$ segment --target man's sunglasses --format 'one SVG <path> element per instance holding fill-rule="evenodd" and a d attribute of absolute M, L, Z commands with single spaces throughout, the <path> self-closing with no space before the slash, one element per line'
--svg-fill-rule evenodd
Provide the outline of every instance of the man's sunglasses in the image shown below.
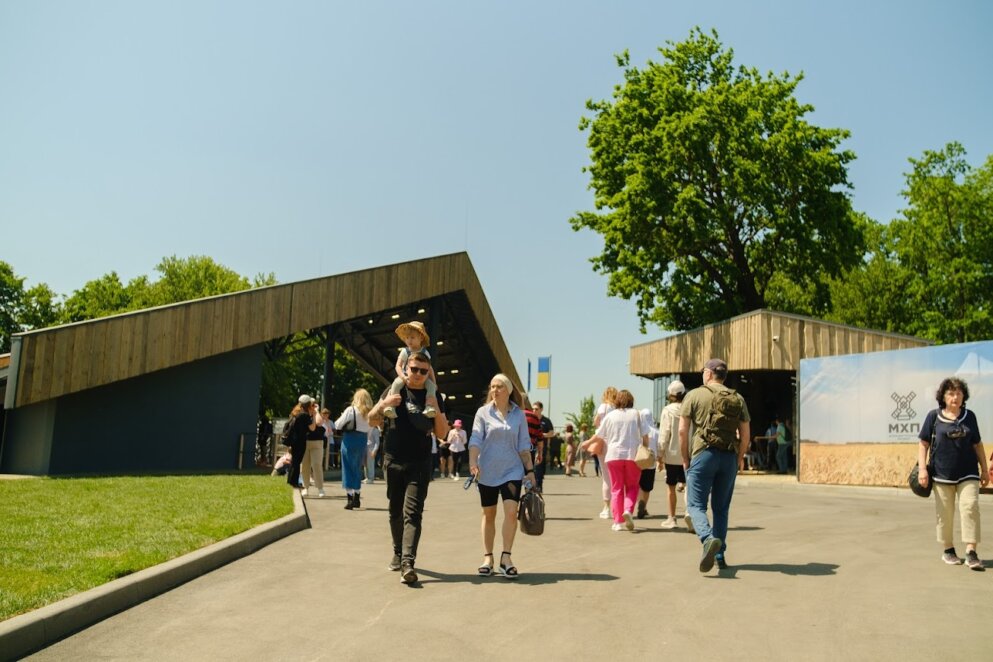
<path fill-rule="evenodd" d="M 430 369 L 419 368 L 412 366 L 408 366 L 408 368 L 412 373 L 416 374 L 425 375 L 423 376 L 429 375 Z"/>

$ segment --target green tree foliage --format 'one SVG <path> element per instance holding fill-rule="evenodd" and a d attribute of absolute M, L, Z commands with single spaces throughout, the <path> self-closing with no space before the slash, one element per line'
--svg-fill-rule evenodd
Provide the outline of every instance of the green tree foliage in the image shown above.
<path fill-rule="evenodd" d="M 849 132 L 813 126 L 804 117 L 814 109 L 795 100 L 794 93 L 802 76 L 760 74 L 757 70 L 733 66 L 733 51 L 722 46 L 715 32 L 709 35 L 696 28 L 685 41 L 660 49 L 662 63 L 649 62 L 642 70 L 630 65 L 627 52 L 617 58 L 625 82 L 615 87 L 612 100 L 586 102 L 592 117 L 583 117 L 579 129 L 589 131 L 590 173 L 596 212 L 578 212 L 570 221 L 574 230 L 588 228 L 604 236 L 604 252 L 590 260 L 598 272 L 609 274 L 608 294 L 636 301 L 642 330 L 648 321 L 678 331 L 774 304 L 789 311 L 813 312 L 828 309 L 829 288 L 819 274 L 835 275 L 857 262 L 864 249 L 848 196 L 847 164 L 855 158 L 852 152 L 838 148 Z"/>
<path fill-rule="evenodd" d="M 965 159 L 966 153 L 961 143 L 953 142 L 938 151 L 925 151 L 921 159 L 910 159 L 912 170 L 905 174 L 906 184 L 903 195 L 908 205 L 900 217 L 877 231 L 878 239 L 863 265 L 832 285 L 833 306 L 832 317 L 843 322 L 902 332 L 942 343 L 982 340 L 993 337 L 993 233 L 993 155 L 979 169 L 973 169 Z"/>
<path fill-rule="evenodd" d="M 584 398 L 580 401 L 579 413 L 574 413 L 570 412 L 565 414 L 567 421 L 573 424 L 578 438 L 578 436 L 583 425 L 587 426 L 587 434 L 592 435 L 594 431 L 593 423 L 596 407 L 592 394 L 588 397 Z"/>
<path fill-rule="evenodd" d="M 60 305 L 53 291 L 43 282 L 25 290 L 24 283 L 25 279 L 16 275 L 12 266 L 0 260 L 0 353 L 10 352 L 11 346 L 11 336 L 22 331 L 50 326 L 58 322 L 60 314 Z"/>
<path fill-rule="evenodd" d="M 152 305 L 161 305 L 245 290 L 251 287 L 249 280 L 206 256 L 193 256 L 186 258 L 171 256 L 163 259 L 154 269 L 161 275 L 159 279 L 151 285 Z"/>
<path fill-rule="evenodd" d="M 21 330 L 20 323 L 21 309 L 23 305 L 24 291 L 24 279 L 16 275 L 12 266 L 0 260 L 0 353 L 10 352 L 11 336 Z"/>

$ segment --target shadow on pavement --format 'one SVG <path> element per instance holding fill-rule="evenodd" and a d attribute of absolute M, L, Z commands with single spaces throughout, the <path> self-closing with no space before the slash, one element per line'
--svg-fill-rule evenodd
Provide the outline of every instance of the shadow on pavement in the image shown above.
<path fill-rule="evenodd" d="M 796 564 L 748 564 L 734 565 L 724 570 L 719 570 L 715 578 L 736 578 L 737 573 L 743 571 L 774 572 L 792 576 L 830 576 L 835 575 L 838 568 L 837 564 L 818 563 Z"/>
<path fill-rule="evenodd" d="M 616 576 L 607 574 L 589 573 L 552 573 L 544 572 L 528 573 L 522 572 L 516 580 L 508 580 L 496 574 L 485 578 L 475 574 L 448 574 L 417 568 L 421 583 L 450 583 L 459 582 L 475 584 L 498 583 L 512 583 L 531 585 L 553 584 L 564 581 L 612 581 L 620 579 Z"/>

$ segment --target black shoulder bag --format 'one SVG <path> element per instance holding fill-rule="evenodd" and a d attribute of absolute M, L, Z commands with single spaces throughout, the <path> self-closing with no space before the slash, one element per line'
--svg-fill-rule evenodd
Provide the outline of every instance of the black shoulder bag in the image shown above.
<path fill-rule="evenodd" d="M 918 496 L 925 498 L 930 497 L 934 485 L 933 464 L 934 448 L 936 441 L 937 415 L 932 426 L 931 442 L 928 449 L 927 466 L 929 477 L 927 488 L 920 485 L 919 478 L 919 462 L 916 462 L 909 475 L 908 480 L 908 484 L 912 492 Z"/>

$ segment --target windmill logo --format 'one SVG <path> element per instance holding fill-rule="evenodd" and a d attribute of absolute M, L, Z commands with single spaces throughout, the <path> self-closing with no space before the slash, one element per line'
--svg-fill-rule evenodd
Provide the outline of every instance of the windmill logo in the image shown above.
<path fill-rule="evenodd" d="M 895 410 L 891 414 L 892 418 L 899 421 L 907 421 L 917 418 L 917 412 L 911 407 L 911 403 L 917 395 L 912 391 L 906 395 L 901 395 L 895 392 L 891 393 L 891 397 L 897 405 Z"/>

